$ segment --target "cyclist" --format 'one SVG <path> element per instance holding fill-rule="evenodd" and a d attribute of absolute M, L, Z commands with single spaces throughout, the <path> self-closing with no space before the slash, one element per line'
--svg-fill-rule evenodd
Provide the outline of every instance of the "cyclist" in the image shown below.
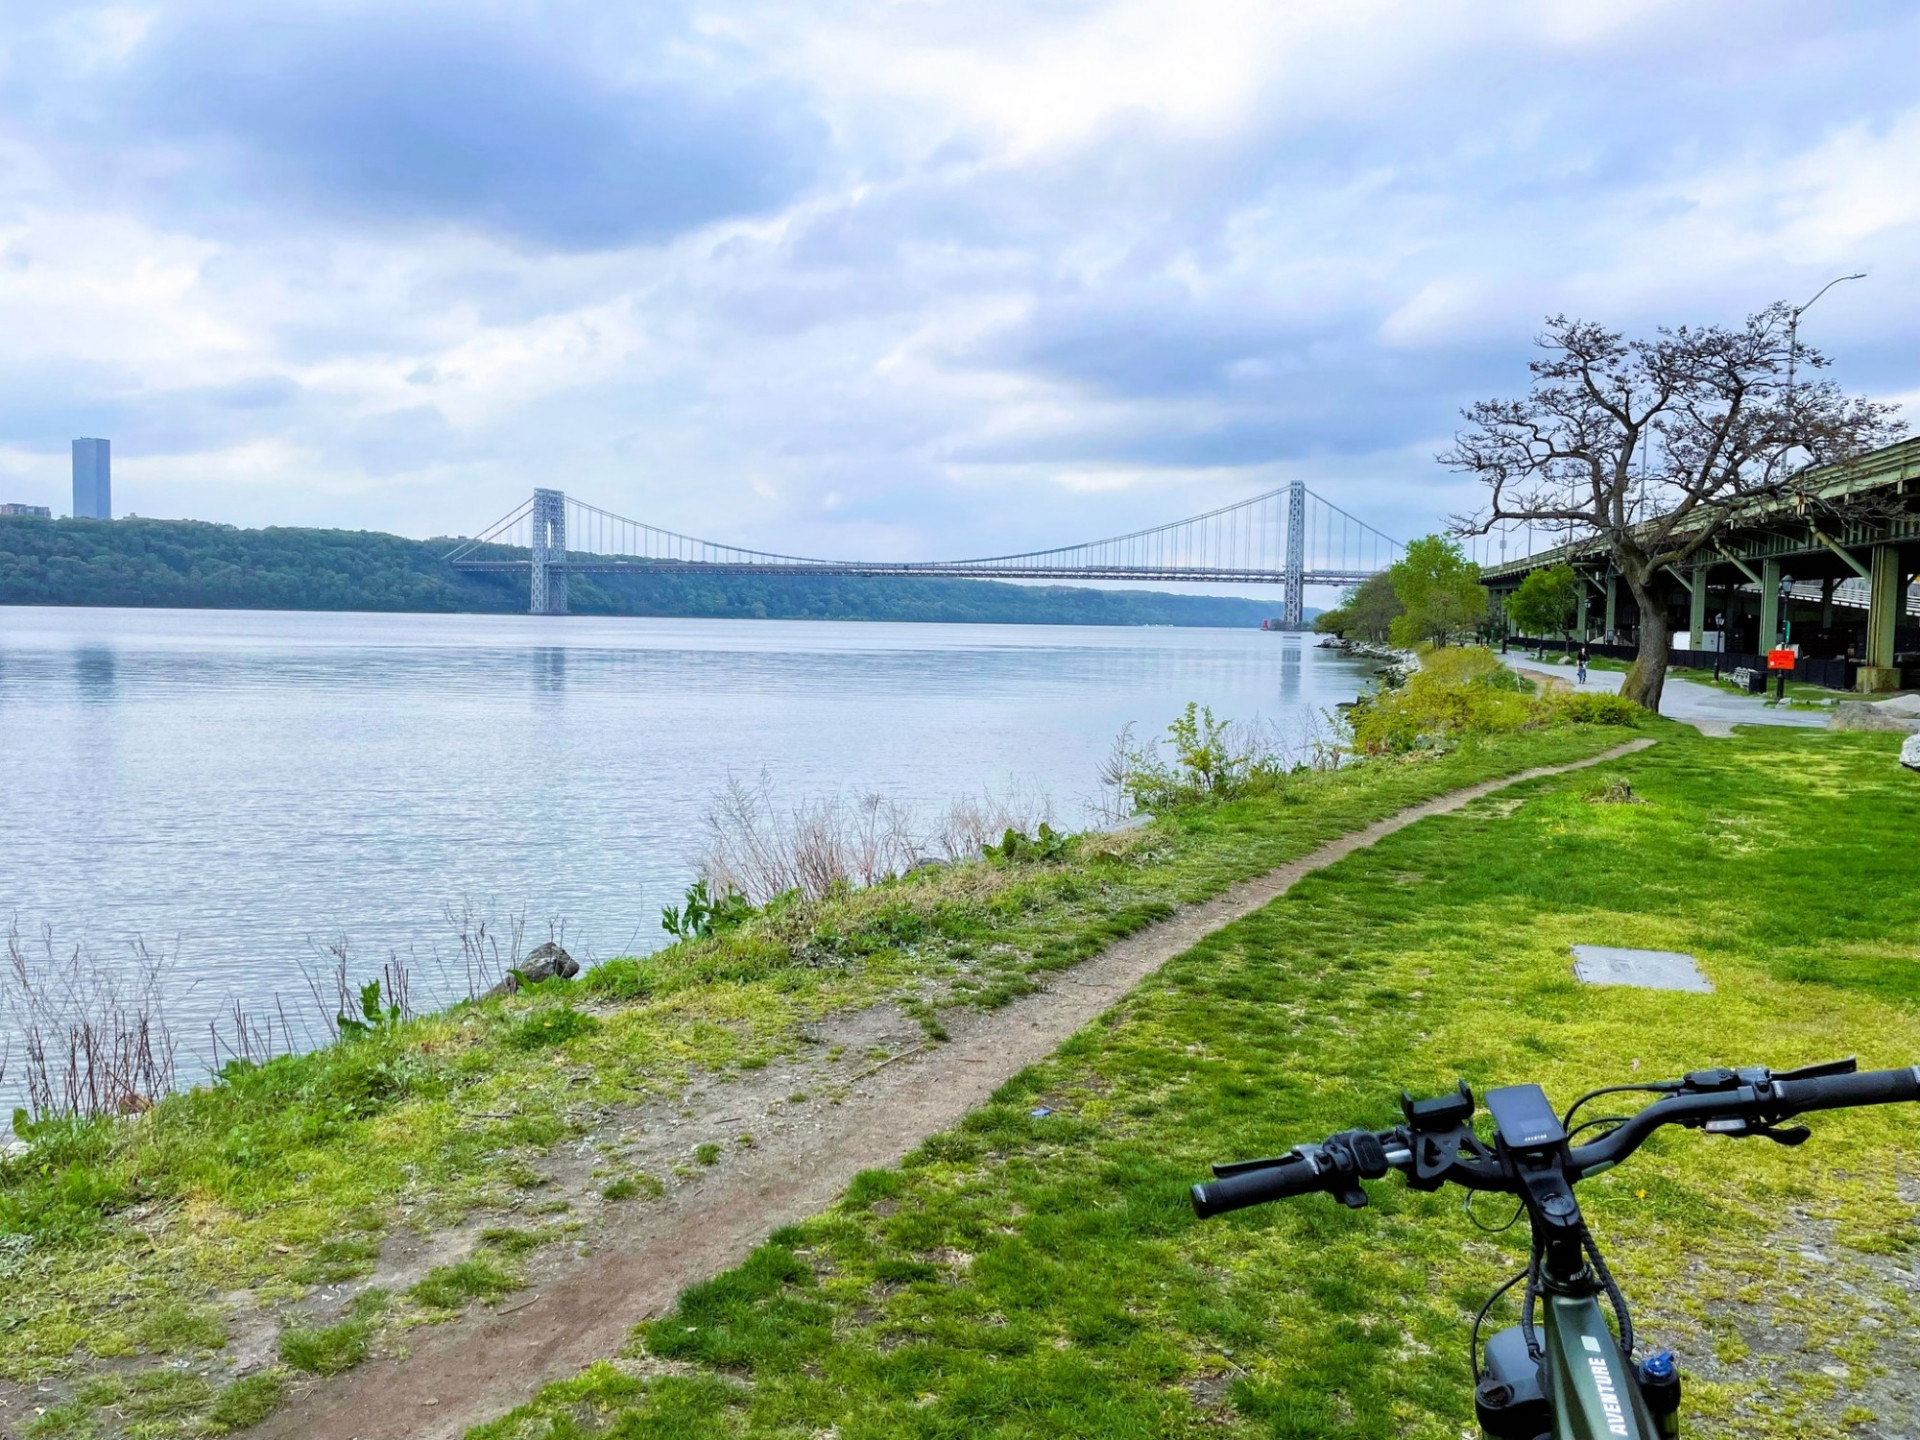
<path fill-rule="evenodd" d="M 1513 1195 L 1531 1223 L 1529 1265 L 1494 1292 L 1475 1319 L 1468 1344 L 1477 1418 L 1487 1440 L 1671 1440 L 1679 1434 L 1680 1375 L 1671 1353 L 1663 1350 L 1631 1365 L 1636 1340 L 1628 1307 L 1580 1211 L 1573 1187 L 1626 1159 L 1657 1129 L 1670 1123 L 1735 1138 L 1762 1137 L 1790 1147 L 1809 1139 L 1807 1127 L 1784 1124 L 1797 1115 L 1818 1110 L 1920 1099 L 1920 1067 L 1861 1073 L 1850 1059 L 1776 1074 L 1763 1067 L 1697 1070 L 1677 1080 L 1607 1086 L 1587 1093 L 1559 1116 L 1537 1084 L 1498 1088 L 1483 1097 L 1493 1122 L 1490 1143 L 1473 1130 L 1474 1098 L 1463 1080 L 1454 1095 L 1418 1102 L 1402 1091 L 1403 1124 L 1385 1132 L 1346 1131 L 1276 1158 L 1215 1166 L 1216 1180 L 1192 1187 L 1193 1207 L 1202 1218 L 1289 1196 L 1325 1192 L 1356 1209 L 1368 1203 L 1362 1184 L 1397 1168 L 1415 1190 L 1432 1191 L 1447 1183 Z M 1663 1096 L 1634 1114 L 1573 1122 L 1576 1112 L 1600 1095 L 1632 1092 Z M 1520 1323 L 1479 1344 L 1480 1326 L 1499 1297 L 1524 1280 Z M 1603 1294 L 1614 1312 L 1617 1338 L 1599 1305 Z M 1572 1142 L 1593 1129 L 1602 1133 L 1583 1145 Z"/>

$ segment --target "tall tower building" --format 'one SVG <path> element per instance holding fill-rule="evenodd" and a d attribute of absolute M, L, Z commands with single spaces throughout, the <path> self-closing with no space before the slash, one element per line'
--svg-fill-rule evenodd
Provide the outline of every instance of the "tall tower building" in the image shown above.
<path fill-rule="evenodd" d="M 79 438 L 72 442 L 73 514 L 75 518 L 111 519 L 110 441 L 100 438 Z"/>

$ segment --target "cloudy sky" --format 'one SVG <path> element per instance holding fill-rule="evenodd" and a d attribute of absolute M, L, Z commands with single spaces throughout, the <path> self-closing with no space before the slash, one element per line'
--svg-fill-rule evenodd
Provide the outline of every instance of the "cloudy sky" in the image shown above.
<path fill-rule="evenodd" d="M 673 529 L 798 552 L 930 558 L 1076 540 L 1194 513 L 1296 476 L 1395 534 L 1420 533 L 1465 497 L 1432 460 L 1466 400 L 1519 388 L 1539 320 L 1561 310 L 1628 326 L 1727 320 L 1856 268 L 1872 277 L 1828 294 L 1804 326 L 1850 387 L 1920 403 L 1920 7 L 1910 3 L 1354 0 L 904 0 L 452 3 L 178 0 L 98 6 L 7 0 L 0 21 L 0 497 L 67 506 L 70 438 L 112 437 L 117 509 L 245 523 L 341 524 L 427 535 L 471 532 L 544 484 Z"/>

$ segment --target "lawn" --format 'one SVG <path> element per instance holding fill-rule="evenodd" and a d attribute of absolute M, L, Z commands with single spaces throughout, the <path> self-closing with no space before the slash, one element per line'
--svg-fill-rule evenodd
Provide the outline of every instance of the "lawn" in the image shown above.
<path fill-rule="evenodd" d="M 1193 948 L 952 1132 L 930 1139 L 898 1169 L 866 1174 L 831 1212 L 779 1234 L 742 1266 L 686 1293 L 676 1312 L 641 1328 L 626 1356 L 549 1388 L 529 1406 L 476 1433 L 488 1440 L 586 1436 L 1089 1437 L 1458 1437 L 1472 1427 L 1465 1349 L 1473 1310 L 1525 1257 L 1498 1203 L 1464 1214 L 1457 1191 L 1419 1197 L 1389 1179 L 1359 1213 L 1320 1197 L 1199 1224 L 1184 1197 L 1209 1160 L 1271 1154 L 1343 1127 L 1393 1123 L 1397 1093 L 1537 1080 L 1563 1102 L 1585 1088 L 1720 1063 L 1796 1064 L 1856 1052 L 1870 1068 L 1920 1060 L 1920 778 L 1897 768 L 1889 736 L 1761 731 L 1715 741 L 1662 725 L 1662 744 L 1597 772 L 1531 783 L 1411 828 L 1301 883 L 1284 899 Z M 1581 1191 L 1588 1215 L 1631 1300 L 1642 1337 L 1680 1352 L 1695 1435 L 1789 1437 L 1904 1432 L 1882 1382 L 1915 1362 L 1917 1111 L 1892 1108 L 1813 1118 L 1814 1139 L 1798 1151 L 1670 1131 Z M 1567 948 L 1582 941 L 1691 950 L 1717 988 L 1710 996 L 1577 987 Z M 1599 803 L 1603 775 L 1629 779 L 1634 803 Z"/>
<path fill-rule="evenodd" d="M 728 933 L 438 1016 L 388 1025 L 314 1055 L 243 1068 L 133 1118 L 37 1127 L 29 1154 L 0 1162 L 0 1384 L 32 1385 L 40 1434 L 192 1435 L 237 1425 L 305 1376 L 330 1374 L 404 1342 L 407 1330 L 501 1298 L 521 1282 L 521 1250 L 493 1239 L 392 1296 L 363 1288 L 395 1231 L 438 1232 L 463 1221 L 502 1226 L 516 1209 L 543 1215 L 542 1240 L 563 1237 L 576 1218 L 542 1192 L 562 1146 L 572 1157 L 609 1119 L 702 1075 L 723 1078 L 778 1061 L 820 1015 L 892 999 L 907 1005 L 936 1040 L 948 1006 L 996 1007 L 1141 926 L 1406 806 L 1479 780 L 1588 756 L 1621 743 L 1631 730 L 1566 726 L 1465 744 L 1451 752 L 1287 777 L 1251 796 L 1171 815 L 1130 834 L 1070 842 L 1063 855 L 937 868 L 868 891 L 776 905 Z M 227 1342 L 262 1309 L 278 1332 L 276 1366 L 249 1374 Z M 677 1182 L 674 1176 L 623 1175 L 607 1182 L 605 1196 L 641 1206 Z"/>

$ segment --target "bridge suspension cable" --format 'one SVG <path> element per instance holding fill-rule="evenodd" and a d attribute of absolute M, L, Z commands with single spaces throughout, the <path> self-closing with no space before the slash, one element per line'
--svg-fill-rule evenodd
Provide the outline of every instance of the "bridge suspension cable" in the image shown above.
<path fill-rule="evenodd" d="M 837 560 L 786 554 L 702 539 L 624 517 L 553 490 L 543 490 L 446 555 L 455 568 L 478 571 L 530 570 L 535 613 L 565 613 L 567 573 L 670 573 L 700 566 L 761 575 L 821 574 L 958 578 L 1198 581 L 1285 585 L 1285 624 L 1304 624 L 1301 595 L 1304 585 L 1352 585 L 1392 563 L 1402 550 L 1399 542 L 1296 482 L 1186 519 L 1073 545 L 956 560 L 910 561 Z"/>

